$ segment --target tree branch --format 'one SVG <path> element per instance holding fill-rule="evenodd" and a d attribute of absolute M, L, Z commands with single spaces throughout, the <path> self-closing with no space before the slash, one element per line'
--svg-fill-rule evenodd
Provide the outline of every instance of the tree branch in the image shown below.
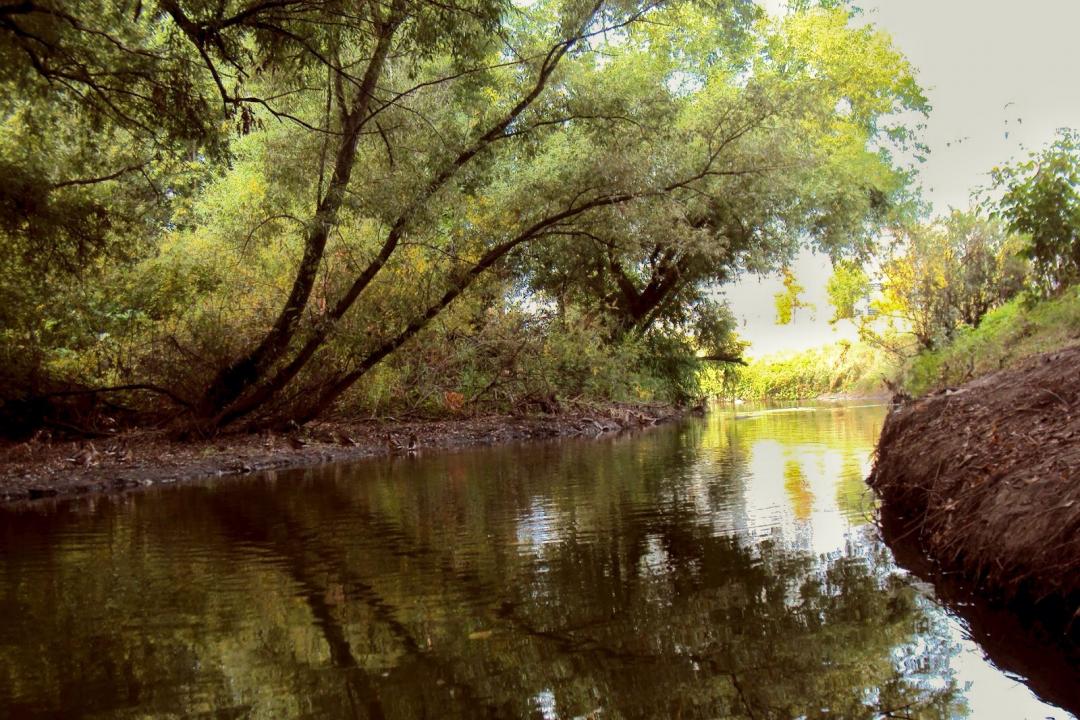
<path fill-rule="evenodd" d="M 115 180 L 128 173 L 143 169 L 147 163 L 144 162 L 126 167 L 108 175 L 90 178 L 68 180 L 55 183 L 49 186 L 50 190 L 60 189 L 65 187 L 90 185 Z"/>

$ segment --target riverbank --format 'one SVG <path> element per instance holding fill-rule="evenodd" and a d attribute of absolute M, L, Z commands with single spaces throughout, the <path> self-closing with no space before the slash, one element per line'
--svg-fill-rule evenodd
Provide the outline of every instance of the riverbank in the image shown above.
<path fill-rule="evenodd" d="M 1080 639 L 1080 456 L 1080 346 L 1030 358 L 1014 369 L 990 374 L 959 387 L 946 389 L 908 404 L 890 415 L 883 429 L 869 483 L 882 496 L 885 521 L 899 524 L 902 534 L 914 539 L 939 569 L 965 576 L 979 593 L 1023 609 L 1024 614 L 1074 642 Z"/>
<path fill-rule="evenodd" d="M 22 503 L 41 499 L 123 491 L 140 487 L 247 474 L 274 469 L 287 469 L 380 456 L 415 454 L 430 450 L 459 448 L 547 438 L 593 437 L 670 422 L 684 417 L 689 411 L 662 404 L 569 404 L 558 413 L 526 416 L 503 415 L 410 421 L 389 419 L 351 422 L 345 421 L 313 423 L 291 434 L 262 433 L 226 435 L 204 441 L 177 441 L 163 431 L 131 431 L 101 440 L 55 442 L 39 435 L 30 441 L 0 446 L 0 504 Z"/>
<path fill-rule="evenodd" d="M 957 385 L 998 370 L 1015 368 L 1032 356 L 1061 349 L 1080 342 L 1080 286 L 1075 286 L 1055 298 L 1040 301 L 1032 304 L 1028 298 L 1018 297 L 986 314 L 977 328 L 961 328 L 951 342 L 931 351 L 923 351 L 911 361 L 902 378 L 904 389 L 914 397 L 952 385 Z"/>
<path fill-rule="evenodd" d="M 963 620 L 966 635 L 977 643 L 990 661 L 999 669 L 1019 678 L 1043 701 L 1071 710 L 1075 714 L 1080 707 L 1080 644 L 1061 642 L 1060 632 L 1055 633 L 1001 603 L 986 602 L 960 575 L 940 573 L 940 568 L 928 559 L 917 541 L 900 523 L 887 522 L 890 518 L 886 515 L 880 528 L 897 564 L 921 579 L 933 583 L 933 598 Z"/>

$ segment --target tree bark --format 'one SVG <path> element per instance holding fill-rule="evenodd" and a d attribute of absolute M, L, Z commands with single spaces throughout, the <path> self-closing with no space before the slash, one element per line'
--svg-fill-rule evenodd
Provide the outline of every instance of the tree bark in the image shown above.
<path fill-rule="evenodd" d="M 257 346 L 219 372 L 205 391 L 198 405 L 198 414 L 204 418 L 213 418 L 250 388 L 264 378 L 267 371 L 287 351 L 314 287 L 329 235 L 336 222 L 355 165 L 360 132 L 368 119 L 372 95 L 386 60 L 397 24 L 389 23 L 383 25 L 351 109 L 345 117 L 342 141 L 335 158 L 334 169 L 326 192 L 320 201 L 306 233 L 303 256 L 286 303 L 271 328 Z"/>
<path fill-rule="evenodd" d="M 647 284 L 640 290 L 615 257 L 609 258 L 608 269 L 612 274 L 619 289 L 618 296 L 613 299 L 621 315 L 617 318 L 619 334 L 623 334 L 645 325 L 656 309 L 665 303 L 679 288 L 682 275 L 679 259 L 673 249 L 669 248 L 658 254 L 656 265 Z"/>
<path fill-rule="evenodd" d="M 530 91 L 518 101 L 512 109 L 437 174 L 400 215 L 391 228 L 378 254 L 359 275 L 291 360 L 272 377 L 261 383 L 262 375 L 254 375 L 239 363 L 229 378 L 231 391 L 217 396 L 225 401 L 212 404 L 212 424 L 219 427 L 227 425 L 253 412 L 268 402 L 295 378 L 325 342 L 333 328 L 344 316 L 385 265 L 396 249 L 405 230 L 416 215 L 439 190 L 476 156 L 493 143 L 504 138 L 507 129 L 539 96 L 562 58 L 583 36 L 586 28 L 603 3 L 598 1 L 577 34 L 552 46 L 541 65 L 537 79 Z M 294 334 L 290 333 L 283 343 L 275 341 L 273 359 L 263 364 L 263 368 L 282 356 Z M 253 389 L 246 397 L 241 397 L 247 389 Z M 242 383 L 235 382 L 234 377 L 244 379 Z M 308 294 L 314 281 L 307 288 Z"/>

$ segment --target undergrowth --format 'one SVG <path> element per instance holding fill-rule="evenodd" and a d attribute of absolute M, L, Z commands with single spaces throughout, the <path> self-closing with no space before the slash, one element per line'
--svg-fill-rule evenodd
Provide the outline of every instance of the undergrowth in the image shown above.
<path fill-rule="evenodd" d="M 905 388 L 913 395 L 918 396 L 944 387 L 958 385 L 985 374 L 1010 367 L 1030 356 L 1059 349 L 1080 342 L 1080 286 L 1074 286 L 1057 298 L 1034 303 L 1019 297 L 988 313 L 977 327 L 961 329 L 952 343 L 938 350 L 923 352 L 912 360 L 904 379 Z"/>
<path fill-rule="evenodd" d="M 748 400 L 772 399 L 777 400 L 795 400 L 831 395 L 861 395 L 876 394 L 883 391 L 882 377 L 891 377 L 896 371 L 883 352 L 863 344 L 841 341 L 833 344 L 797 352 L 780 353 L 755 359 L 745 366 L 723 375 L 715 372 L 702 378 L 703 388 L 711 394 Z"/>

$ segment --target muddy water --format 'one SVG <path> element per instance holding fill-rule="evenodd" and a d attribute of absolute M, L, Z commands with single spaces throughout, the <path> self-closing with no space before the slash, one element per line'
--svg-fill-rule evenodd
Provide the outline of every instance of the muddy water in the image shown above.
<path fill-rule="evenodd" d="M 989 664 L 961 621 L 934 602 L 933 589 L 898 568 L 868 522 L 873 503 L 863 484 L 884 408 L 850 407 L 777 412 L 718 412 L 707 419 L 628 438 L 428 455 L 86 500 L 0 515 L 0 717 L 409 718 L 794 718 L 798 717 L 1067 718 L 1070 713 L 1040 701 L 1025 683 Z"/>

